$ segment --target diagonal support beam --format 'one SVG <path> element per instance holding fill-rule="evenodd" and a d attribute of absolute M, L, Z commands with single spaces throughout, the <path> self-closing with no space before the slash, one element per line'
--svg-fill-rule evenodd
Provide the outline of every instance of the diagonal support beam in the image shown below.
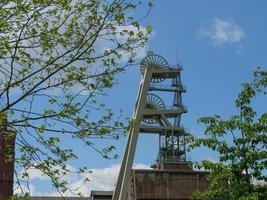
<path fill-rule="evenodd" d="M 127 193 L 129 186 L 131 176 L 131 172 L 137 143 L 140 126 L 141 126 L 142 114 L 145 107 L 145 102 L 149 87 L 150 82 L 152 78 L 152 74 L 149 68 L 148 67 L 145 71 L 140 87 L 139 86 L 139 91 L 136 104 L 136 109 L 133 117 L 134 123 L 130 131 L 127 142 L 126 149 L 124 154 L 122 163 L 118 179 L 113 197 L 113 200 L 126 200 L 127 198 Z"/>

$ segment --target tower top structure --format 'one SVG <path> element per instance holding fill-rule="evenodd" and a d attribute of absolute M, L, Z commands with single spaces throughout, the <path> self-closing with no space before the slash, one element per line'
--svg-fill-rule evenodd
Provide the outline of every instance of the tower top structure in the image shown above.
<path fill-rule="evenodd" d="M 182 114 L 188 112 L 182 101 L 182 95 L 186 90 L 182 84 L 181 77 L 182 66 L 180 65 L 170 66 L 165 58 L 151 52 L 140 62 L 140 69 L 143 76 L 146 70 L 150 70 L 155 71 L 152 75 L 147 94 L 140 130 L 140 132 L 159 134 L 159 142 L 157 162 L 177 162 L 186 161 L 186 150 L 185 137 L 188 133 L 186 131 L 181 125 L 181 118 Z"/>
<path fill-rule="evenodd" d="M 181 114 L 188 112 L 182 101 L 182 94 L 186 91 L 181 81 L 181 76 L 182 66 L 180 65 L 170 66 L 165 58 L 150 51 L 145 58 L 140 63 L 140 69 L 142 76 L 133 116 L 134 124 L 131 128 L 124 155 L 120 172 L 113 199 L 116 200 L 125 200 L 127 195 L 127 190 L 129 185 L 134 156 L 139 133 L 153 134 L 157 134 L 159 138 L 158 154 L 157 163 L 177 163 L 186 162 L 186 152 L 185 137 L 188 133 L 186 131 L 181 125 Z"/>

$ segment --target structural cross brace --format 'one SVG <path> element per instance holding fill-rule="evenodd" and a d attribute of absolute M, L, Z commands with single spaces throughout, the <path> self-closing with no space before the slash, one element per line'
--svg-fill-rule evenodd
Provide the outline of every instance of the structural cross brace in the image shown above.
<path fill-rule="evenodd" d="M 180 124 L 181 115 L 187 111 L 185 107 L 182 103 L 182 93 L 186 91 L 181 82 L 180 74 L 182 69 L 180 65 L 174 67 L 170 67 L 167 61 L 162 57 L 152 53 L 147 55 L 141 62 L 140 65 L 142 77 L 139 88 L 139 92 L 136 100 L 135 111 L 133 115 L 133 123 L 131 127 L 118 179 L 113 197 L 113 200 L 126 200 L 131 176 L 131 172 L 139 133 L 158 134 L 159 136 L 159 150 L 157 162 L 182 162 L 186 161 L 185 141 L 184 137 L 188 134 Z M 173 100 L 169 107 L 166 104 L 160 96 L 163 96 L 167 101 L 170 94 L 173 95 Z"/>

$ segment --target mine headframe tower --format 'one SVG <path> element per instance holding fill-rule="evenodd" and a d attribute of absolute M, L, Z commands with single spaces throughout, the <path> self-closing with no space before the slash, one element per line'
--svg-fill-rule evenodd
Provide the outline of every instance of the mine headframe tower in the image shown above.
<path fill-rule="evenodd" d="M 157 161 L 157 163 L 165 163 L 163 162 L 173 163 L 186 162 L 186 151 L 185 136 L 189 135 L 181 125 L 181 115 L 188 111 L 182 102 L 182 93 L 186 91 L 181 81 L 181 77 L 182 65 L 170 66 L 166 60 L 162 57 L 153 53 L 150 53 L 141 61 L 140 66 L 142 77 L 136 102 L 133 118 L 134 123 L 130 130 L 130 132 L 119 175 L 114 194 L 113 200 L 127 200 L 127 192 L 129 185 L 135 150 L 139 133 L 159 134 L 159 151 Z M 172 98 L 172 102 L 166 102 Z"/>

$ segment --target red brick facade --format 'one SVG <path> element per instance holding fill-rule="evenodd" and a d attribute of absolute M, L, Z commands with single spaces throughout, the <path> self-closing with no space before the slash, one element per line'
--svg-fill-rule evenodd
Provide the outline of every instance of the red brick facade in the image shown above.
<path fill-rule="evenodd" d="M 0 200 L 9 199 L 9 197 L 13 195 L 13 190 L 14 164 L 14 160 L 10 159 L 12 160 L 8 162 L 6 160 L 6 155 L 10 155 L 10 151 L 13 157 L 14 155 L 14 146 L 15 144 L 14 137 L 10 138 L 5 137 L 7 132 L 7 121 L 3 121 L 5 122 L 0 123 Z"/>
<path fill-rule="evenodd" d="M 165 163 L 159 162 L 161 163 L 157 163 L 152 166 L 152 168 L 159 169 L 159 170 L 174 169 L 179 170 L 177 169 L 188 170 L 192 171 L 193 170 L 192 165 L 190 162 L 173 163 L 167 162 L 163 162 Z"/>
<path fill-rule="evenodd" d="M 161 168 L 151 169 L 139 169 L 133 170 L 131 185 L 128 195 L 128 200 L 153 200 L 163 200 L 167 199 L 178 200 L 185 200 L 189 199 L 193 192 L 200 191 L 205 191 L 208 186 L 207 176 L 208 178 L 208 172 L 200 171 L 194 171 L 190 165 L 183 163 L 172 164 L 168 163 L 162 163 L 155 165 Z"/>

